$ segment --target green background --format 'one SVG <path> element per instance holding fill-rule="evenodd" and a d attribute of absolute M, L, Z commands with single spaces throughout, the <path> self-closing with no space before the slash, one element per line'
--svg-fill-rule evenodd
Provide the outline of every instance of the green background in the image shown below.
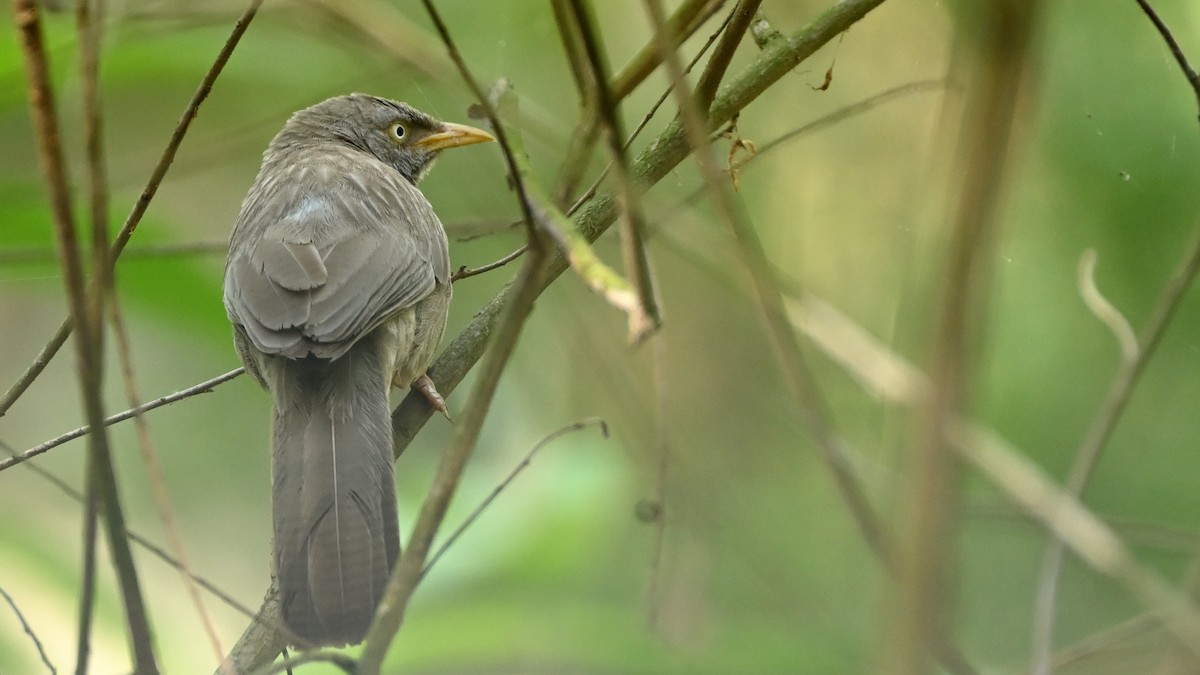
<path fill-rule="evenodd" d="M 420 587 L 387 663 L 405 672 L 852 673 L 881 668 L 891 597 L 889 582 L 856 530 L 792 403 L 727 229 L 708 200 L 679 205 L 701 183 L 688 160 L 646 195 L 651 255 L 666 323 L 655 344 L 628 346 L 624 318 L 568 273 L 540 299 L 504 378 L 446 525 L 455 527 L 546 433 L 584 417 L 603 417 L 614 432 L 607 441 L 591 428 L 548 446 L 454 546 Z M 1197 224 L 1200 170 L 1196 101 L 1164 44 L 1132 0 L 1059 0 L 1044 3 L 1018 119 L 993 258 L 983 355 L 974 382 L 976 416 L 1061 480 L 1119 361 L 1114 339 L 1079 300 L 1075 264 L 1088 247 L 1098 251 L 1097 285 L 1137 328 L 1143 324 Z M 386 48 L 332 18 L 319 2 L 267 2 L 217 83 L 116 272 L 143 397 L 162 396 L 238 366 L 221 302 L 222 253 L 138 257 L 139 246 L 225 241 L 266 144 L 292 111 L 336 94 L 359 90 L 401 99 L 446 120 L 465 121 L 470 100 L 416 2 L 347 2 L 371 11 Z M 942 89 L 907 96 L 761 155 L 740 173 L 740 195 L 776 267 L 920 365 L 937 358 L 927 347 L 947 241 L 949 163 L 958 130 Z M 269 549 L 268 396 L 244 377 L 148 416 L 193 569 L 254 609 L 267 585 Z M 1200 510 L 1200 295 L 1190 290 L 1089 485 L 1085 502 L 1126 536 L 1142 563 L 1182 580 L 1197 548 Z M 127 214 L 197 83 L 228 34 L 238 3 L 131 2 L 116 8 L 108 24 L 101 72 L 114 225 Z M 741 135 L 759 144 L 891 86 L 946 76 L 955 44 L 955 3 L 890 0 L 763 95 L 739 117 Z M 64 292 L 53 258 L 14 262 L 12 253 L 51 252 L 51 224 L 36 158 L 20 54 L 10 15 L 0 36 L 0 257 L 0 383 L 4 388 L 21 373 L 65 315 Z M 963 651 L 986 672 L 1019 671 L 1028 658 L 1035 582 L 1046 538 L 985 479 L 971 474 L 956 552 L 955 626 Z M 509 76 L 521 97 L 523 131 L 538 181 L 553 187 L 580 106 L 546 2 L 446 0 L 438 5 L 479 81 Z M 14 597 L 61 671 L 74 662 L 82 508 L 39 476 L 19 467 L 0 473 L 0 585 Z M 911 416 L 868 395 L 836 364 L 805 342 L 822 389 L 876 507 L 895 530 Z M 496 146 L 449 152 L 421 186 L 453 236 L 519 215 Z M 135 547 L 164 671 L 211 672 L 216 660 L 177 573 Z M 69 348 L 0 422 L 0 440 L 17 452 L 83 423 Z M 1120 587 L 1069 557 L 1063 579 L 1058 643 L 1064 647 L 1142 611 Z M 47 40 L 76 193 L 84 194 L 77 54 L 70 12 L 46 16 Z M 130 529 L 166 543 L 131 424 L 112 429 Z M 434 418 L 396 465 L 405 536 L 450 434 L 451 423 Z M 102 560 L 92 672 L 116 673 L 129 668 L 119 600 L 106 557 Z M 650 35 L 641 2 L 595 3 L 610 60 L 619 69 Z M 653 496 L 662 431 L 671 447 L 662 560 L 652 584 L 655 528 L 634 517 L 637 501 Z M 513 273 L 512 266 L 457 283 L 448 334 L 453 336 Z M 40 672 L 36 653 L 10 612 L 0 607 L 0 674 Z M 451 243 L 454 266 L 487 264 L 522 243 L 519 229 Z M 1200 6 L 1165 0 L 1156 4 L 1188 53 L 1200 60 Z M 793 34 L 829 3 L 768 0 L 763 5 L 776 29 Z M 37 462 L 78 487 L 85 444 L 75 440 Z M 626 127 L 633 128 L 666 84 L 657 73 L 622 106 Z M 204 596 L 227 649 L 247 625 L 240 613 Z M 642 150 L 674 112 L 667 104 L 634 147 Z M 128 407 L 118 379 L 107 387 L 110 411 Z M 606 235 L 596 249 L 619 265 L 616 235 Z M 718 24 L 712 20 L 682 51 L 689 58 Z M 655 349 L 662 349 L 662 397 L 655 396 Z M 755 54 L 747 41 L 730 70 L 736 74 Z M 1152 658 L 1152 642 L 1127 649 L 1136 658 Z M 450 397 L 451 412 L 460 410 L 468 388 Z M 815 91 L 832 63 L 832 87 Z"/>

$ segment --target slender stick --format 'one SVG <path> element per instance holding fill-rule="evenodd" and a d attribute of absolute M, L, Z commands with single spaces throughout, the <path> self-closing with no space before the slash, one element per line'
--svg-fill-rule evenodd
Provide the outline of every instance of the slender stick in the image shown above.
<path fill-rule="evenodd" d="M 11 608 L 23 630 L 29 637 L 33 643 L 38 654 L 42 662 L 52 675 L 56 675 L 57 671 L 51 662 L 41 642 L 12 597 L 0 586 L 0 594 Z"/>
<path fill-rule="evenodd" d="M 1200 73 L 1192 66 L 1172 33 L 1147 0 L 1135 0 L 1154 25 L 1167 45 L 1197 98 L 1197 104 L 1200 108 Z"/>
<path fill-rule="evenodd" d="M 1067 479 L 1066 488 L 1073 496 L 1081 498 L 1107 443 L 1122 415 L 1149 361 L 1153 356 L 1184 295 L 1200 272 L 1200 222 L 1191 235 L 1191 242 L 1178 263 L 1175 272 L 1161 290 L 1152 313 L 1136 341 L 1140 348 L 1134 357 L 1122 359 L 1105 395 L 1076 451 Z M 1065 550 L 1063 540 L 1057 537 L 1049 541 L 1043 555 L 1036 595 L 1033 625 L 1032 672 L 1036 675 L 1045 675 L 1051 672 L 1054 646 L 1054 627 L 1057 610 L 1058 587 Z M 1197 104 L 1200 108 L 1200 78 L 1182 51 L 1171 32 L 1145 0 L 1137 0 L 1168 46 L 1197 97 Z"/>
<path fill-rule="evenodd" d="M 58 477 L 33 462 L 25 462 L 24 467 L 45 479 L 73 500 L 85 506 L 87 497 Z M 229 607 L 251 619 L 255 617 L 254 612 L 202 576 L 193 574 L 193 579 L 202 587 Z M 166 564 L 177 570 L 183 569 L 179 562 L 165 551 L 134 531 L 125 532 L 130 540 Z M 11 454 L 12 449 L 0 440 L 0 448 Z"/>
<path fill-rule="evenodd" d="M 129 402 L 133 411 L 140 449 L 148 474 L 156 507 L 170 546 L 178 564 L 181 577 L 215 656 L 221 664 L 221 670 L 227 675 L 236 675 L 231 663 L 223 660 L 225 653 L 212 618 L 204 602 L 187 556 L 166 485 L 166 479 L 143 414 L 138 410 L 141 399 L 132 362 L 132 352 L 121 309 L 114 292 L 110 300 L 111 319 L 124 382 Z"/>
<path fill-rule="evenodd" d="M 608 425 L 602 418 L 588 418 L 558 429 L 539 440 L 514 468 L 509 473 L 446 539 L 430 557 L 421 574 L 422 580 L 437 562 L 479 518 L 498 497 L 506 489 L 514 482 L 518 475 L 531 465 L 533 459 L 543 448 L 559 438 L 568 434 L 585 429 L 590 426 L 598 426 L 604 438 L 609 438 Z"/>
<path fill-rule="evenodd" d="M 600 36 L 581 0 L 569 0 L 570 8 L 585 52 L 593 83 L 594 104 L 607 140 L 615 171 L 618 199 L 623 207 L 624 217 L 620 219 L 621 246 L 625 269 L 636 293 L 637 307 L 629 316 L 630 342 L 637 344 L 662 324 L 655 296 L 650 268 L 644 241 L 645 221 L 640 202 L 640 190 L 631 178 L 623 141 L 624 136 L 617 112 L 618 100 L 608 86 L 609 76 Z"/>
<path fill-rule="evenodd" d="M 931 389 L 922 411 L 923 420 L 913 452 L 909 485 L 902 509 L 907 531 L 899 557 L 900 588 L 892 625 L 891 666 L 897 675 L 915 675 L 928 672 L 936 650 L 948 641 L 952 630 L 949 604 L 954 575 L 953 552 L 957 516 L 960 509 L 962 468 L 949 435 L 950 424 L 966 414 L 976 356 L 981 342 L 991 241 L 998 226 L 998 205 L 1007 165 L 1006 160 L 1035 16 L 1032 3 L 1020 0 L 990 4 L 982 18 L 988 28 L 979 47 L 976 84 L 964 113 L 964 134 L 960 164 L 964 176 L 953 218 L 947 265 L 931 343 Z"/>
<path fill-rule="evenodd" d="M 31 0 L 14 0 L 14 13 L 19 30 L 29 84 L 29 93 L 42 166 L 49 192 L 55 232 L 72 321 L 82 329 L 76 337 L 77 372 L 86 416 L 92 426 L 99 428 L 103 417 L 102 385 L 103 367 L 101 334 L 103 324 L 95 314 L 102 303 L 103 293 L 89 311 L 75 223 L 70 206 L 70 197 L 42 38 L 38 6 Z M 89 438 L 88 477 L 97 491 L 97 502 L 103 512 L 108 542 L 121 589 L 135 670 L 140 673 L 156 673 L 157 669 L 149 627 L 136 570 L 124 534 L 124 523 L 106 433 L 102 430 Z M 84 41 L 89 39 L 90 31 L 84 31 Z"/>
<path fill-rule="evenodd" d="M 696 106 L 701 112 L 706 114 L 727 69 L 737 48 L 748 29 L 762 0 L 739 0 L 732 13 L 726 29 L 716 47 L 711 58 L 702 73 L 695 90 Z"/>
<path fill-rule="evenodd" d="M 88 307 L 91 332 L 87 339 L 92 342 L 97 353 L 103 352 L 103 323 L 96 318 L 101 314 L 108 281 L 106 273 L 108 246 L 108 194 L 105 168 L 99 81 L 99 51 L 102 38 L 104 7 L 102 0 L 96 0 L 94 10 L 91 0 L 76 0 L 76 17 L 80 46 L 80 64 L 84 113 L 84 128 L 90 220 L 92 236 L 93 282 L 88 289 Z M 96 570 L 96 545 L 99 515 L 95 482 L 89 479 L 86 484 L 80 602 L 76 664 L 76 673 L 86 673 L 89 664 L 90 640 L 94 606 Z"/>
<path fill-rule="evenodd" d="M 245 369 L 240 367 L 226 373 L 187 388 L 110 416 L 103 420 L 103 426 L 109 426 L 130 419 L 137 415 L 201 394 L 210 392 L 217 386 L 243 374 Z M 46 452 L 69 441 L 88 435 L 90 426 L 83 426 L 50 439 L 19 454 L 13 455 L 0 461 L 0 472 Z"/>
<path fill-rule="evenodd" d="M 157 191 L 201 105 L 208 96 L 215 82 L 263 1 L 259 0 L 250 0 L 250 4 L 235 24 L 229 36 L 186 107 L 143 190 L 113 242 L 109 265 L 114 264 L 132 235 Z M 66 341 L 73 329 L 72 319 L 68 317 L 62 323 L 28 368 L 0 399 L 0 418 L 4 415 L 38 377 Z M 23 11 L 14 12 L 19 26 L 30 15 L 36 17 L 36 8 L 31 13 Z M 36 7 L 32 0 L 13 0 L 16 7 Z"/>
<path fill-rule="evenodd" d="M 413 533 L 393 572 L 365 640 L 358 671 L 364 675 L 378 675 L 389 647 L 404 621 L 409 600 L 422 575 L 432 544 L 474 449 L 485 417 L 490 408 L 500 378 L 514 350 L 522 328 L 540 291 L 538 281 L 542 274 L 542 265 L 550 249 L 534 219 L 534 210 L 524 186 L 527 179 L 512 152 L 507 133 L 492 103 L 476 82 L 431 0 L 422 1 L 463 78 L 475 92 L 493 126 L 493 130 L 500 144 L 527 221 L 528 250 L 508 301 L 502 313 L 489 350 L 485 353 L 476 384 L 454 431 L 416 522 Z"/>

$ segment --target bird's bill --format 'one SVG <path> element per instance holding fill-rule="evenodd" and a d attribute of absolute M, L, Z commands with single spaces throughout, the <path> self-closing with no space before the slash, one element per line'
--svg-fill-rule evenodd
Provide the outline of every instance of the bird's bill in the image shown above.
<path fill-rule="evenodd" d="M 454 123 L 443 123 L 441 130 L 423 138 L 413 145 L 431 151 L 438 151 L 451 148 L 492 141 L 496 140 L 491 134 L 481 129 L 466 125 Z"/>

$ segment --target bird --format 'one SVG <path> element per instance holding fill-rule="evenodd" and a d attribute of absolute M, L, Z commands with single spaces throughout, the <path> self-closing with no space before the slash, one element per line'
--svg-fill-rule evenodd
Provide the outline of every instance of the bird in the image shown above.
<path fill-rule="evenodd" d="M 390 387 L 415 388 L 444 414 L 447 406 L 426 373 L 443 336 L 451 298 L 451 273 L 446 232 L 418 184 L 442 150 L 495 140 L 487 131 L 466 125 L 443 122 L 400 101 L 359 93 L 334 97 L 294 113 L 266 148 L 257 177 L 244 200 L 230 238 L 223 283 L 224 306 L 233 328 L 234 346 L 247 372 L 270 393 L 273 401 L 272 446 L 273 569 L 279 593 L 281 622 L 297 646 L 342 646 L 363 641 L 400 552 L 389 401 Z"/>

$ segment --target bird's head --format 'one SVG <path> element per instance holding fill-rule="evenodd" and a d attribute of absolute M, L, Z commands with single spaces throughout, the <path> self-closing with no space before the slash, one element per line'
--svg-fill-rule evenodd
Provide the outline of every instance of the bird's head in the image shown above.
<path fill-rule="evenodd" d="M 348 145 L 371 155 L 394 168 L 415 185 L 425 174 L 438 154 L 445 149 L 495 140 L 487 131 L 470 126 L 440 121 L 404 103 L 371 95 L 354 93 L 329 99 L 293 114 L 281 135 L 289 141 L 307 145 L 308 141 L 326 142 L 331 141 Z"/>

